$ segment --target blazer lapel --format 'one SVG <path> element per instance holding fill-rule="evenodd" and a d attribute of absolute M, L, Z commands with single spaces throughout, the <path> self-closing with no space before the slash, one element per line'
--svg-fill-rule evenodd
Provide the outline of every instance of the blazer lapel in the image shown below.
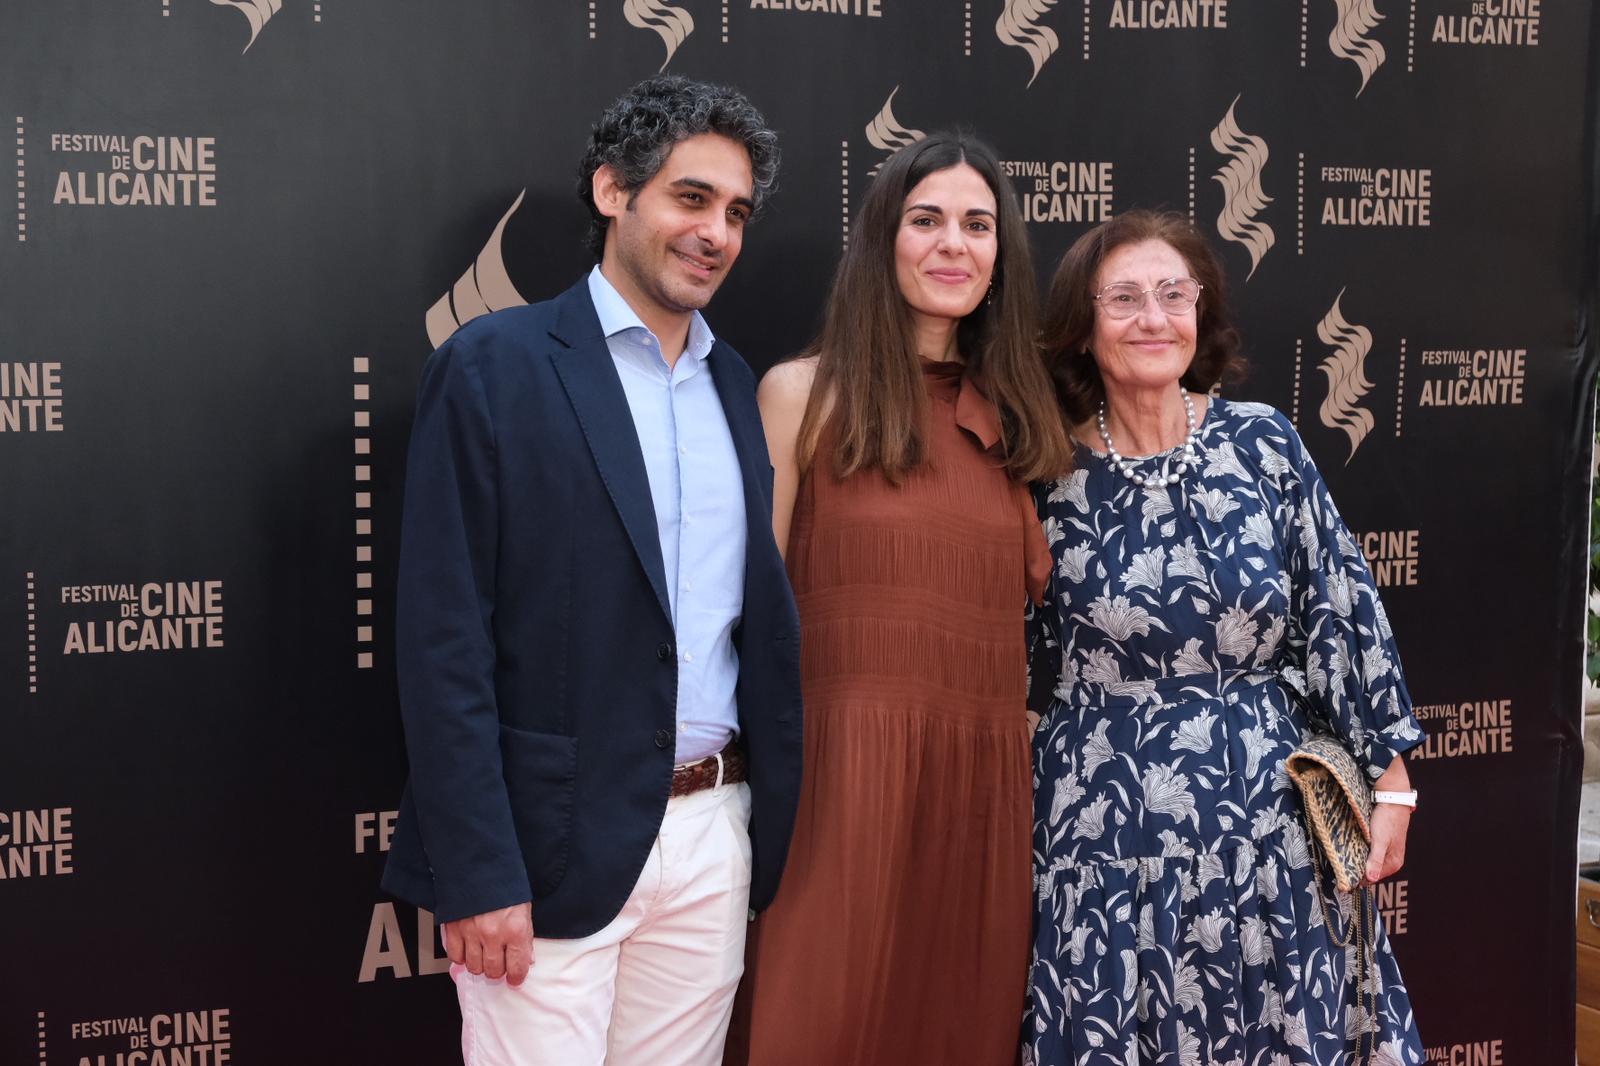
<path fill-rule="evenodd" d="M 552 363 L 571 403 L 599 473 L 661 607 L 670 624 L 672 618 L 656 520 L 642 451 L 623 388 L 587 291 L 586 281 L 581 281 L 558 300 L 561 306 L 556 326 L 549 333 L 565 347 L 551 352 Z"/>

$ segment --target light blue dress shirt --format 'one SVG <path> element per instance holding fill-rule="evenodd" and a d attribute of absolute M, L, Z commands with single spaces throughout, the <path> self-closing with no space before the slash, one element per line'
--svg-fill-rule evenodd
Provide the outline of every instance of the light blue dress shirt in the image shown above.
<path fill-rule="evenodd" d="M 739 461 L 708 363 L 714 338 L 699 312 L 692 315 L 684 352 L 670 368 L 661 354 L 660 343 L 596 266 L 588 278 L 589 291 L 623 387 L 643 453 L 656 519 L 678 653 L 676 762 L 689 762 L 720 751 L 738 731 L 736 692 L 739 659 L 731 636 L 742 615 L 747 537 L 745 500 Z"/>

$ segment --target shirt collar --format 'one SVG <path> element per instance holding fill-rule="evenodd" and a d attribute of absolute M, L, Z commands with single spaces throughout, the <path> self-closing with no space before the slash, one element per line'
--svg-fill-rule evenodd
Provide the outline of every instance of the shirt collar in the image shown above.
<path fill-rule="evenodd" d="M 654 337 L 636 313 L 596 265 L 588 276 L 588 288 L 603 333 L 607 339 L 636 328 Z M 684 354 L 697 362 L 709 357 L 715 339 L 703 317 L 695 310 L 690 319 Z"/>

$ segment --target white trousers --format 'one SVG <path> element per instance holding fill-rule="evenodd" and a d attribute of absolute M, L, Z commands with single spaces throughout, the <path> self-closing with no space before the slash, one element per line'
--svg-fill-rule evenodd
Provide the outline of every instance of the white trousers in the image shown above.
<path fill-rule="evenodd" d="M 532 967 L 520 988 L 451 966 L 462 1014 L 462 1052 L 467 1066 L 719 1066 L 737 986 L 742 974 L 751 868 L 749 787 L 741 782 L 670 799 L 657 837 L 639 879 L 618 916 L 598 933 L 577 940 L 534 939 Z M 537 934 L 540 913 L 536 902 L 531 916 Z"/>

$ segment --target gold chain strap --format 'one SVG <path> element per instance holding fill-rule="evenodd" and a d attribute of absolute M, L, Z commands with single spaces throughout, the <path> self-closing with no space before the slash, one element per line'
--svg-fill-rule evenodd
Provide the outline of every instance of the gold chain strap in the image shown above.
<path fill-rule="evenodd" d="M 1320 844 L 1314 833 L 1306 807 L 1302 801 L 1301 810 L 1307 846 L 1312 855 L 1318 890 L 1316 894 L 1326 928 L 1334 945 L 1342 949 L 1347 948 L 1354 937 L 1357 960 L 1357 1007 L 1362 1006 L 1362 984 L 1365 984 L 1367 1026 L 1357 1038 L 1357 1063 L 1368 1064 L 1374 1053 L 1378 1028 L 1376 978 L 1371 971 L 1375 944 L 1375 908 L 1370 887 L 1362 887 L 1355 895 L 1355 906 L 1341 938 L 1329 914 L 1323 882 L 1331 879 Z"/>

